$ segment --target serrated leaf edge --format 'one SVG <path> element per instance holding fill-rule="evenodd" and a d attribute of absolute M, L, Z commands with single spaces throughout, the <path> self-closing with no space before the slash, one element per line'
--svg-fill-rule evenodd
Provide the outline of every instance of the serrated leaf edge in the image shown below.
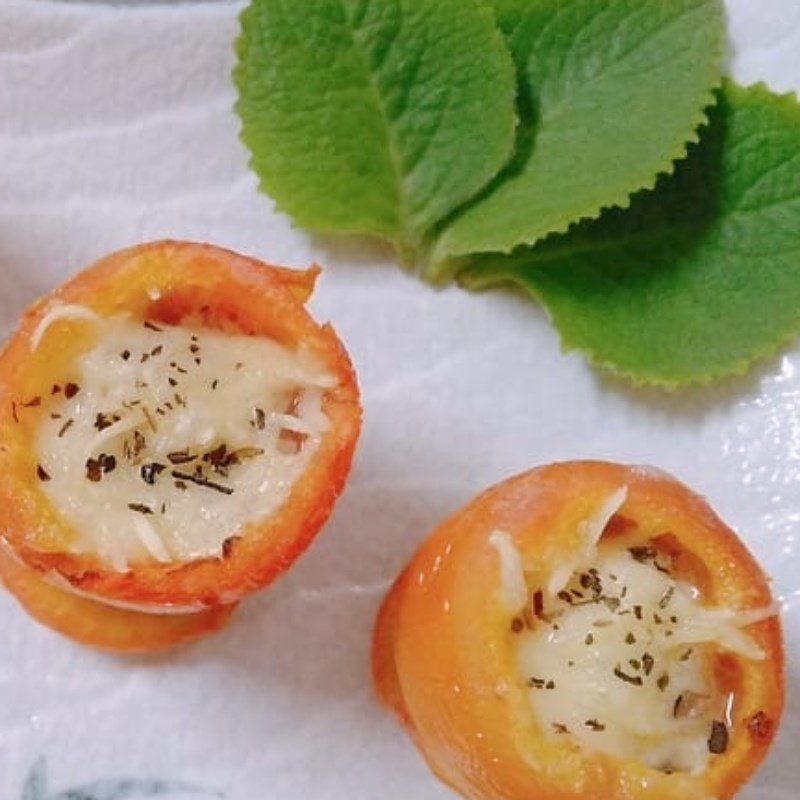
<path fill-rule="evenodd" d="M 780 337 L 775 341 L 755 350 L 751 355 L 739 359 L 724 369 L 693 376 L 669 378 L 661 375 L 640 373 L 620 367 L 611 361 L 598 356 L 595 350 L 572 341 L 569 336 L 555 320 L 552 311 L 535 290 L 515 278 L 505 276 L 496 282 L 470 280 L 468 288 L 472 291 L 483 291 L 491 289 L 511 288 L 529 300 L 537 302 L 558 334 L 560 342 L 560 349 L 563 354 L 578 353 L 593 367 L 604 371 L 617 378 L 623 379 L 635 388 L 656 388 L 670 393 L 708 387 L 726 378 L 735 379 L 748 373 L 755 364 L 763 362 L 776 355 L 786 346 L 800 337 L 800 318 L 795 328 Z"/>
<path fill-rule="evenodd" d="M 358 227 L 348 227 L 318 225 L 298 218 L 296 214 L 291 213 L 272 193 L 267 182 L 256 169 L 254 149 L 248 140 L 248 127 L 245 123 L 241 108 L 242 87 L 240 81 L 244 41 L 246 37 L 245 20 L 252 10 L 254 4 L 250 1 L 238 14 L 239 31 L 234 42 L 235 63 L 231 72 L 234 85 L 237 91 L 237 98 L 233 105 L 235 115 L 239 121 L 238 137 L 248 153 L 247 166 L 256 177 L 259 192 L 270 199 L 276 211 L 289 218 L 294 228 L 324 235 L 364 237 L 369 240 L 387 242 L 394 248 L 396 255 L 402 266 L 421 274 L 419 264 L 427 261 L 427 256 L 421 255 L 430 249 L 428 238 L 441 220 L 433 224 L 430 229 L 417 231 L 405 230 L 396 235 L 385 233 L 366 232 Z M 514 72 L 513 60 L 504 38 L 495 21 L 493 9 L 483 0 L 474 0 L 477 12 L 483 16 L 490 25 L 493 44 L 498 51 L 508 52 L 510 68 Z M 476 189 L 475 195 L 479 194 L 493 179 L 513 153 L 516 129 L 519 123 L 515 107 L 513 115 L 513 124 L 502 163 L 496 172 L 486 178 L 483 184 Z M 402 185 L 403 179 L 397 166 L 397 155 L 392 151 L 391 158 L 398 183 Z M 515 100 L 517 86 L 513 84 L 511 101 Z M 458 203 L 450 213 L 470 199 L 466 198 Z M 400 206 L 406 206 L 400 191 Z M 407 216 L 404 212 L 401 216 L 401 221 Z"/>
<path fill-rule="evenodd" d="M 533 246 L 550 236 L 568 233 L 574 227 L 582 223 L 597 219 L 606 211 L 614 209 L 626 210 L 630 207 L 633 197 L 640 192 L 654 189 L 659 179 L 674 173 L 677 164 L 687 157 L 689 145 L 699 143 L 699 131 L 709 123 L 708 111 L 716 104 L 716 93 L 723 81 L 722 68 L 726 50 L 725 6 L 718 0 L 717 6 L 721 13 L 719 37 L 709 62 L 708 81 L 698 96 L 697 112 L 691 125 L 688 137 L 669 147 L 666 155 L 649 175 L 639 187 L 620 195 L 601 206 L 593 213 L 586 214 L 578 218 L 566 221 L 545 234 L 529 241 L 522 241 L 508 248 L 486 252 L 508 255 L 520 247 Z M 478 253 L 440 253 L 440 246 L 447 232 L 446 228 L 431 249 L 430 261 L 422 270 L 422 277 L 430 283 L 441 285 L 457 277 L 458 269 L 452 262 Z"/>
<path fill-rule="evenodd" d="M 707 387 L 724 379 L 744 376 L 758 363 L 763 362 L 777 355 L 788 345 L 797 340 L 800 335 L 800 315 L 795 326 L 772 342 L 768 342 L 762 347 L 754 349 L 751 354 L 736 360 L 729 367 L 686 378 L 668 378 L 651 375 L 637 375 L 629 370 L 619 368 L 606 360 L 598 357 L 591 349 L 572 344 L 553 320 L 549 310 L 544 302 L 537 295 L 536 299 L 546 311 L 561 339 L 562 352 L 580 352 L 592 364 L 630 382 L 634 387 L 654 387 L 673 392 L 685 389 Z M 764 80 L 745 85 L 740 84 L 728 76 L 724 76 L 721 87 L 744 93 L 750 93 L 759 97 L 785 112 L 797 115 L 800 110 L 800 95 L 794 91 L 779 93 L 772 91 Z M 525 291 L 535 296 L 535 293 L 523 287 Z"/>
<path fill-rule="evenodd" d="M 458 276 L 459 284 L 471 291 L 480 291 L 510 285 L 539 304 L 558 333 L 562 353 L 578 352 L 593 366 L 625 380 L 637 388 L 652 387 L 672 392 L 707 387 L 724 379 L 741 377 L 748 373 L 754 365 L 775 356 L 800 336 L 800 315 L 795 327 L 760 348 L 755 348 L 751 354 L 739 359 L 722 369 L 684 378 L 678 377 L 670 378 L 652 374 L 637 373 L 598 356 L 594 349 L 572 342 L 569 336 L 555 320 L 549 307 L 536 291 L 508 273 L 499 273 L 495 280 L 490 273 L 479 277 L 467 275 L 465 270 Z M 722 89 L 751 94 L 761 98 L 788 114 L 797 115 L 800 111 L 800 95 L 794 91 L 779 93 L 772 91 L 764 80 L 745 85 L 740 84 L 728 76 L 724 76 L 721 83 Z"/>

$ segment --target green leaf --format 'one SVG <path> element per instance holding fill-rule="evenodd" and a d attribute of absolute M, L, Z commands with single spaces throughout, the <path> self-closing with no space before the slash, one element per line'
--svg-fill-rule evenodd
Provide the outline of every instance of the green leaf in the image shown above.
<path fill-rule="evenodd" d="M 318 231 L 376 235 L 391 240 L 404 251 L 418 247 L 432 226 L 483 188 L 508 159 L 513 145 L 515 124 L 513 63 L 489 8 L 473 0 L 253 0 L 242 15 L 235 80 L 239 91 L 237 109 L 243 124 L 242 134 L 263 187 L 300 225 Z"/>
<path fill-rule="evenodd" d="M 762 84 L 746 89 L 726 81 L 701 139 L 671 178 L 661 178 L 655 191 L 638 194 L 628 211 L 615 210 L 520 253 L 481 257 L 463 277 L 467 286 L 478 288 L 502 281 L 514 282 L 538 297 L 548 309 L 567 347 L 586 351 L 592 361 L 640 382 L 672 386 L 694 382 L 702 384 L 725 375 L 743 373 L 754 360 L 772 353 L 800 330 L 800 105 L 794 95 L 774 96 Z"/>
<path fill-rule="evenodd" d="M 453 257 L 492 251 L 505 253 L 522 244 L 531 244 L 584 218 L 596 218 L 604 207 L 626 206 L 632 193 L 653 186 L 659 173 L 672 171 L 673 162 L 685 155 L 687 142 L 696 140 L 696 129 L 705 119 L 705 110 L 713 101 L 713 90 L 719 86 L 725 27 L 722 0 L 493 0 L 499 24 L 508 38 L 519 72 L 522 127 L 516 160 L 479 200 L 468 206 L 443 233 L 435 249 L 431 277 L 442 277 L 452 265 L 438 263 Z"/>

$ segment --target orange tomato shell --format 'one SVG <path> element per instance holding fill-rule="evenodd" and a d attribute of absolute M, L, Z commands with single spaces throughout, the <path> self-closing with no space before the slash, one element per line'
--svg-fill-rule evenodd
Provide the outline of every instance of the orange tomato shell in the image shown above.
<path fill-rule="evenodd" d="M 636 526 L 637 536 L 672 550 L 687 566 L 706 603 L 741 610 L 762 609 L 773 603 L 766 578 L 746 548 L 700 497 L 667 475 L 648 469 L 601 462 L 566 462 L 533 470 L 494 486 L 440 526 L 422 546 L 388 596 L 378 620 L 373 647 L 373 672 L 379 696 L 405 725 L 435 774 L 466 797 L 482 800 L 698 800 L 732 797 L 762 761 L 776 732 L 784 704 L 784 655 L 779 621 L 774 617 L 746 629 L 767 655 L 763 662 L 725 655 L 725 680 L 736 692 L 735 723 L 726 753 L 713 757 L 709 768 L 701 777 L 660 772 L 644 764 L 580 750 L 568 737 L 548 737 L 538 730 L 514 661 L 509 631 L 511 618 L 502 600 L 498 554 L 488 541 L 493 530 L 508 531 L 521 553 L 526 573 L 536 583 L 542 580 L 579 545 L 579 527 L 613 491 L 626 484 L 629 497 L 605 533 L 613 536 L 615 527 Z"/>
<path fill-rule="evenodd" d="M 41 575 L 18 560 L 5 547 L 0 547 L 0 580 L 32 617 L 53 630 L 83 644 L 106 650 L 123 653 L 150 652 L 188 643 L 218 631 L 226 626 L 235 609 L 236 605 L 220 606 L 194 614 L 149 614 L 115 608 L 81 597 L 59 588 L 46 581 Z"/>
<path fill-rule="evenodd" d="M 19 556 L 36 571 L 58 573 L 78 589 L 113 600 L 157 605 L 228 604 L 276 579 L 306 549 L 328 517 L 346 481 L 360 429 L 361 407 L 355 373 L 346 351 L 331 326 L 316 323 L 304 307 L 312 292 L 319 268 L 301 272 L 271 266 L 211 245 L 166 241 L 142 245 L 113 254 L 84 271 L 27 310 L 18 329 L 0 356 L 0 531 Z M 112 570 L 93 556 L 67 552 L 71 529 L 53 508 L 36 479 L 33 442 L 37 409 L 21 409 L 17 404 L 68 375 L 70 363 L 85 346 L 91 323 L 71 319 L 59 320 L 32 352 L 31 339 L 41 320 L 56 303 L 84 305 L 100 315 L 127 313 L 139 318 L 176 324 L 189 315 L 201 317 L 207 326 L 233 328 L 249 335 L 271 337 L 287 347 L 307 346 L 340 382 L 325 394 L 322 407 L 332 424 L 283 506 L 269 518 L 253 522 L 242 531 L 225 557 L 171 564 L 140 563 L 123 573 Z"/>

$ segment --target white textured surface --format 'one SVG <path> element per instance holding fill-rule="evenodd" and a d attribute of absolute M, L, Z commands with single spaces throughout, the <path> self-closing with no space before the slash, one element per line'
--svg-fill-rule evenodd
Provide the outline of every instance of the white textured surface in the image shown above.
<path fill-rule="evenodd" d="M 374 704 L 368 674 L 369 639 L 374 613 L 390 579 L 428 529 L 482 487 L 539 462 L 575 457 L 597 457 L 658 464 L 700 489 L 741 532 L 772 574 L 787 606 L 790 702 L 781 740 L 743 800 L 794 800 L 799 783 L 800 696 L 800 347 L 796 346 L 740 381 L 675 397 L 630 389 L 593 373 L 577 355 L 561 356 L 556 335 L 540 312 L 512 296 L 431 291 L 392 265 L 388 255 L 373 247 L 311 239 L 274 213 L 269 199 L 258 194 L 237 134 L 230 74 L 237 3 L 122 7 L 5 0 L 0 9 L 0 335 L 8 331 L 26 303 L 77 268 L 116 248 L 163 235 L 208 240 L 295 266 L 318 260 L 329 266 L 314 303 L 318 315 L 332 319 L 351 348 L 363 383 L 366 426 L 353 479 L 329 526 L 302 562 L 273 589 L 245 605 L 228 632 L 191 648 L 155 659 L 117 659 L 79 648 L 31 622 L 5 594 L 0 595 L 0 799 L 16 800 L 34 759 L 46 754 L 53 790 L 106 777 L 171 776 L 224 790 L 229 800 L 442 800 L 451 797 L 429 774 L 401 732 Z M 737 0 L 731 3 L 736 75 L 745 81 L 764 79 L 780 90 L 800 89 L 800 0 Z"/>

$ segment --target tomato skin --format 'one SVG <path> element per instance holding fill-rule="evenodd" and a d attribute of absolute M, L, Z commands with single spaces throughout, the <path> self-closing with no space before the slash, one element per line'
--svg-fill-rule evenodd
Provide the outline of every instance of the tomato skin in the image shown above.
<path fill-rule="evenodd" d="M 330 324 L 318 324 L 305 309 L 320 271 L 317 266 L 303 272 L 272 266 L 212 245 L 163 240 L 138 246 L 107 256 L 31 306 L 0 355 L 0 531 L 16 555 L 35 572 L 58 574 L 75 588 L 107 600 L 149 605 L 205 606 L 212 609 L 230 605 L 274 580 L 294 563 L 324 525 L 348 477 L 361 425 L 361 404 L 355 373 L 347 352 Z M 176 324 L 189 315 L 200 316 L 208 326 L 223 325 L 251 335 L 270 337 L 290 348 L 303 343 L 340 382 L 325 394 L 322 407 L 332 423 L 302 476 L 296 481 L 285 504 L 269 518 L 247 526 L 223 557 L 174 564 L 140 563 L 123 573 L 114 571 L 92 555 L 68 553 L 62 543 L 69 540 L 69 527 L 50 505 L 37 480 L 32 443 L 36 421 L 35 413 L 20 415 L 17 403 L 49 387 L 86 343 L 79 322 L 59 321 L 59 335 L 46 335 L 34 350 L 31 343 L 41 321 L 56 304 L 80 304 L 103 316 L 126 312 L 137 318 Z"/>
<path fill-rule="evenodd" d="M 17 559 L 4 547 L 0 547 L 0 580 L 32 617 L 53 630 L 82 644 L 105 650 L 123 653 L 149 652 L 189 643 L 225 628 L 237 605 L 218 606 L 197 613 L 183 614 L 150 614 L 114 608 L 68 592 L 46 581 L 42 575 Z"/>
<path fill-rule="evenodd" d="M 498 555 L 488 540 L 493 530 L 508 531 L 521 554 L 527 571 L 544 579 L 578 544 L 578 524 L 623 484 L 628 487 L 628 498 L 605 535 L 614 535 L 614 525 L 637 526 L 642 538 L 672 549 L 697 586 L 705 602 L 739 610 L 762 609 L 773 603 L 766 577 L 743 544 L 699 496 L 661 471 L 596 461 L 574 461 L 534 469 L 489 489 L 445 522 L 422 545 L 388 595 L 378 619 L 373 646 L 373 674 L 379 698 L 405 726 L 433 771 L 456 791 L 475 800 L 685 800 L 733 797 L 762 761 L 776 733 L 784 703 L 784 655 L 780 623 L 776 616 L 746 628 L 767 656 L 762 662 L 726 655 L 726 682 L 736 693 L 735 719 L 727 752 L 714 758 L 702 776 L 668 775 L 647 766 L 599 753 L 584 753 L 567 738 L 544 737 L 535 727 L 508 643 L 509 616 L 501 597 Z"/>

